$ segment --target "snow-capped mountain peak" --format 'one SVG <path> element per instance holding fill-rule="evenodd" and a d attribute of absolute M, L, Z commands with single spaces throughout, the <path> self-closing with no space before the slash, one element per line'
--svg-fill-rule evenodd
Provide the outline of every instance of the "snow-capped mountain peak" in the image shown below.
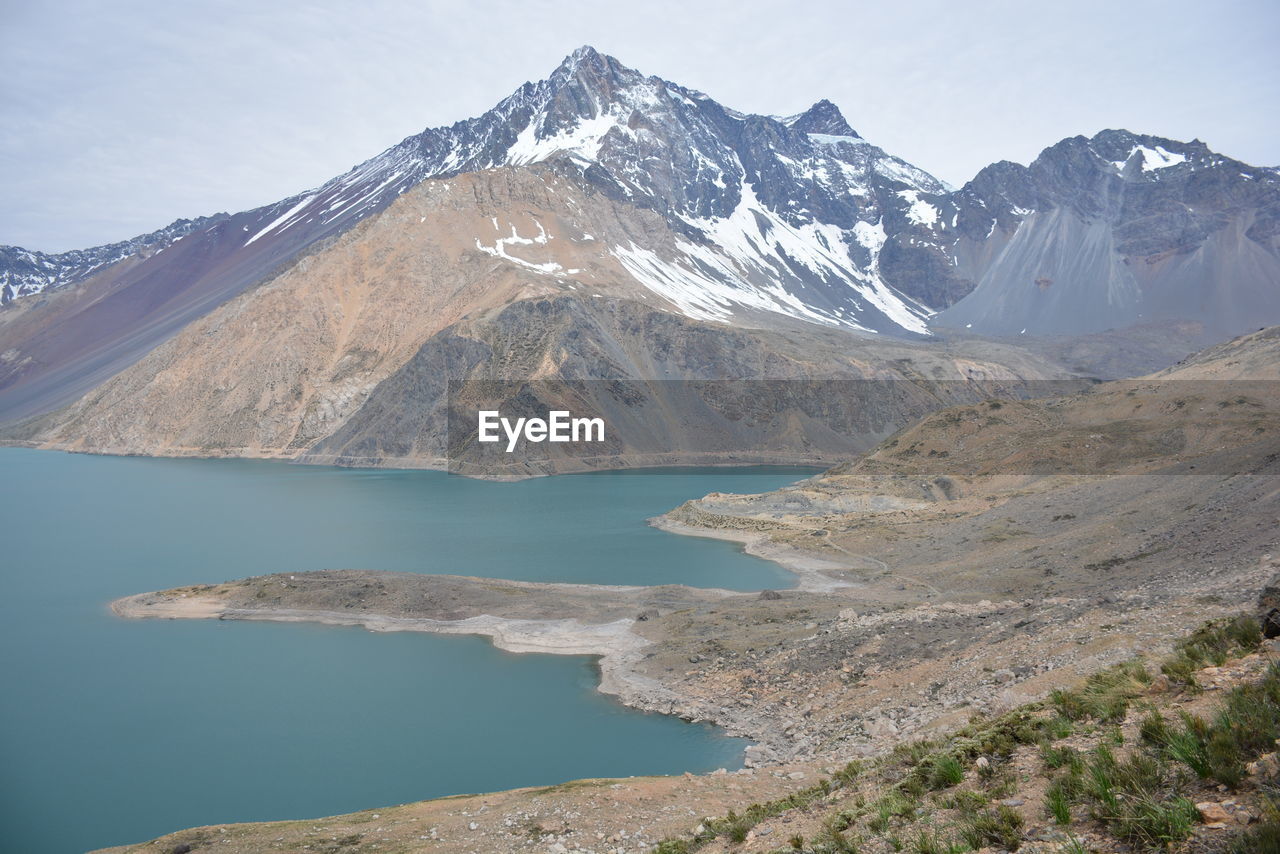
<path fill-rule="evenodd" d="M 708 292 L 695 296 L 684 286 L 674 304 L 699 316 L 724 318 L 743 308 L 872 331 L 924 333 L 928 308 L 892 287 L 892 263 L 883 267 L 858 236 L 889 221 L 915 227 L 909 212 L 929 205 L 916 194 L 935 195 L 948 191 L 942 181 L 863 140 L 831 101 L 821 99 L 804 112 L 784 119 L 729 110 L 702 93 L 632 69 L 587 45 L 568 55 L 546 79 L 525 84 L 484 115 L 444 128 L 428 129 L 315 190 L 278 203 L 265 227 L 246 236 L 247 243 L 315 220 L 327 227 L 341 217 L 361 216 L 380 209 L 421 180 L 492 168 L 558 163 L 611 198 L 660 213 L 693 251 L 659 260 L 680 281 L 699 280 Z M 670 297 L 676 292 L 648 265 L 635 264 L 631 246 L 617 248 L 628 269 L 647 286 Z M 731 251 L 715 242 L 730 233 L 742 238 Z M 690 308 L 711 301 L 717 310 Z"/>
<path fill-rule="evenodd" d="M 687 313 L 724 320 L 749 314 L 765 321 L 770 314 L 876 332 L 927 334 L 925 322 L 931 311 L 910 286 L 923 254 L 939 251 L 937 201 L 948 189 L 942 182 L 861 138 L 831 101 L 819 100 L 803 113 L 784 118 L 744 113 L 724 107 L 703 93 L 636 71 L 587 45 L 571 53 L 543 80 L 526 83 L 483 115 L 414 135 L 321 186 L 237 217 L 226 239 L 258 258 L 280 258 L 379 212 L 421 181 L 496 168 L 530 168 L 541 164 L 619 203 L 659 213 L 678 238 L 658 246 L 612 246 L 622 266 L 637 280 Z M 634 263 L 648 251 L 654 263 Z"/>
<path fill-rule="evenodd" d="M 804 133 L 830 136 L 860 138 L 859 134 L 851 128 L 836 105 L 825 98 L 815 103 L 805 112 L 780 119 L 787 126 Z"/>

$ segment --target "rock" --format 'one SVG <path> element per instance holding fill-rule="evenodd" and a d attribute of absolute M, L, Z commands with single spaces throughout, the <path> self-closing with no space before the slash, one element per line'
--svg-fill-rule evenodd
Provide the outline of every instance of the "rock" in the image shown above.
<path fill-rule="evenodd" d="M 892 721 L 887 718 L 879 718 L 865 724 L 864 728 L 867 734 L 874 740 L 879 740 L 891 737 L 897 734 L 898 728 Z"/>
<path fill-rule="evenodd" d="M 1255 761 L 1246 765 L 1246 771 L 1250 777 L 1268 779 L 1280 776 L 1280 760 L 1275 752 L 1262 755 Z"/>
<path fill-rule="evenodd" d="M 478 824 L 475 822 L 471 822 L 467 825 L 469 830 L 474 831 L 478 829 Z"/>
<path fill-rule="evenodd" d="M 1013 681 L 1015 678 L 1015 674 L 1012 670 L 1006 669 L 1002 669 L 994 672 L 993 676 L 996 681 L 1000 683 L 1007 683 Z"/>
<path fill-rule="evenodd" d="M 565 833 L 568 829 L 567 823 L 562 819 L 553 819 L 549 818 L 540 820 L 534 824 L 534 829 L 541 835 L 552 835 Z"/>
<path fill-rule="evenodd" d="M 1280 608 L 1271 608 L 1262 615 L 1260 619 L 1263 634 L 1265 638 L 1273 638 L 1280 637 Z"/>
<path fill-rule="evenodd" d="M 794 771 L 787 775 L 788 779 L 795 780 L 801 780 L 805 779 L 806 775 L 803 771 Z"/>
<path fill-rule="evenodd" d="M 979 756 L 975 761 L 975 766 L 980 769 L 985 769 L 990 767 L 990 762 L 988 758 L 984 756 Z"/>
<path fill-rule="evenodd" d="M 1261 591 L 1257 601 L 1259 608 L 1264 612 L 1273 609 L 1280 609 L 1280 575 L 1274 575 L 1271 579 Z"/>
<path fill-rule="evenodd" d="M 779 592 L 772 590 L 763 590 L 758 597 L 762 600 L 779 600 L 783 597 Z"/>
<path fill-rule="evenodd" d="M 1231 815 L 1222 804 L 1211 802 L 1196 803 L 1201 820 L 1206 826 L 1219 828 L 1224 827 L 1232 820 Z"/>
<path fill-rule="evenodd" d="M 1258 597 L 1259 619 L 1263 629 L 1264 637 L 1269 638 L 1280 637 L 1280 575 L 1275 575 L 1263 589 Z"/>
<path fill-rule="evenodd" d="M 1019 807 L 1024 805 L 1024 800 L 1017 798 L 1010 798 L 1000 801 L 1001 804 L 1008 807 Z"/>
<path fill-rule="evenodd" d="M 636 618 L 637 621 L 646 621 L 657 618 L 659 616 L 659 612 L 655 609 L 646 609 L 638 614 Z"/>

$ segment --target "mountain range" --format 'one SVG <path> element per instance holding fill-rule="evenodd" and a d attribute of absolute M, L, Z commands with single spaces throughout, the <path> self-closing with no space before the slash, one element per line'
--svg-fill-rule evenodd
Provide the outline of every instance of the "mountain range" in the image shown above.
<path fill-rule="evenodd" d="M 439 464 L 445 447 L 439 424 L 446 382 L 486 379 L 784 379 L 810 377 L 901 379 L 921 392 L 884 424 L 968 398 L 993 386 L 1096 372 L 1061 355 L 1082 341 L 1161 339 L 1139 368 L 1280 320 L 1280 173 L 1215 154 L 1206 146 L 1115 130 L 1060 141 L 1027 166 L 995 162 L 958 190 L 865 140 L 828 100 L 788 117 L 741 114 L 695 90 L 639 73 L 586 46 L 572 53 L 546 80 L 526 84 L 481 117 L 416 134 L 317 188 L 252 211 L 187 220 L 124 243 L 56 255 L 0 247 L 0 420 L 10 441 L 109 452 L 270 456 L 368 464 Z M 817 432 L 782 418 L 751 433 L 779 459 L 804 457 Z"/>

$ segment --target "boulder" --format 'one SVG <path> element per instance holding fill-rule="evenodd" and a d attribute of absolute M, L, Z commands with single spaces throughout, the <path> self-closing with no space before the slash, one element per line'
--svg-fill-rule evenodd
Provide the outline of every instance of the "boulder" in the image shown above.
<path fill-rule="evenodd" d="M 1231 815 L 1222 804 L 1213 802 L 1203 802 L 1195 804 L 1201 820 L 1204 824 L 1210 827 L 1222 827 L 1231 821 Z"/>

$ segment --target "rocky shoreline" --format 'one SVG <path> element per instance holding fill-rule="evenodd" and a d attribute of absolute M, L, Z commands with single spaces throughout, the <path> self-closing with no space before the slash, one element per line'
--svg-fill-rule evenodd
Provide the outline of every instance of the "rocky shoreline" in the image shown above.
<path fill-rule="evenodd" d="M 670 684 L 640 671 L 648 650 L 659 642 L 634 631 L 638 625 L 658 620 L 662 611 L 680 611 L 734 598 L 756 599 L 758 594 L 677 586 L 645 587 L 559 584 L 347 570 L 269 576 L 218 585 L 139 594 L 115 600 L 109 608 L 123 618 L 250 620 L 311 623 L 359 627 L 376 632 L 414 631 L 441 634 L 463 634 L 487 637 L 497 648 L 514 653 L 592 656 L 598 658 L 599 678 L 597 690 L 636 710 L 673 715 L 692 721 L 711 720 L 731 735 L 769 744 L 770 754 L 786 749 L 767 722 L 750 715 L 728 715 Z M 399 601 L 386 610 L 288 607 L 250 604 L 243 595 L 252 589 L 255 599 L 266 585 L 286 585 L 295 596 L 341 601 L 344 593 L 331 587 L 335 579 L 378 587 L 396 600 L 432 595 L 445 586 L 453 597 L 467 601 L 450 603 L 451 619 L 416 615 Z M 518 590 L 525 596 L 513 611 L 523 616 L 482 613 L 460 617 L 457 613 L 482 609 L 498 611 L 504 603 L 483 600 L 496 588 Z M 635 616 L 619 616 L 630 605 Z M 570 610 L 579 616 L 560 616 Z"/>

